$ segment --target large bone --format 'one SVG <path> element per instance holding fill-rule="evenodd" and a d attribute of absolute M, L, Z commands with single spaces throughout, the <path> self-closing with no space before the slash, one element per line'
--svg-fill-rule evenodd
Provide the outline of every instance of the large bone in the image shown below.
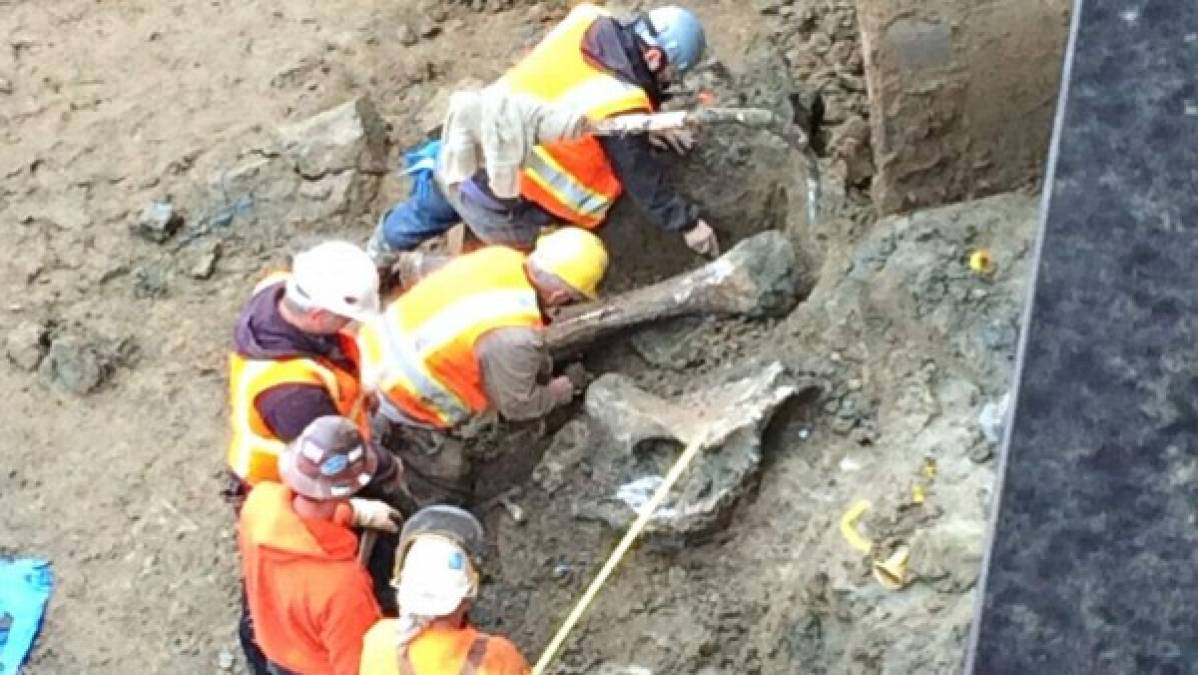
<path fill-rule="evenodd" d="M 578 516 L 600 520 L 622 530 L 632 521 L 686 444 L 701 439 L 703 452 L 689 466 L 645 531 L 657 544 L 674 544 L 710 533 L 725 521 L 737 499 L 749 489 L 760 469 L 762 433 L 779 407 L 793 396 L 812 390 L 815 384 L 791 382 L 782 365 L 774 361 L 735 380 L 706 386 L 697 384 L 677 400 L 662 399 L 637 387 L 630 379 L 618 374 L 606 374 L 590 385 L 585 398 L 585 408 L 596 429 L 603 431 L 587 440 L 588 484 L 577 497 L 575 509 Z"/>
<path fill-rule="evenodd" d="M 800 291 L 800 276 L 793 248 L 783 235 L 774 231 L 766 231 L 743 240 L 726 254 L 698 269 L 672 277 L 653 285 L 621 294 L 581 308 L 575 313 L 550 325 L 547 331 L 547 343 L 554 354 L 560 356 L 576 353 L 599 339 L 626 328 L 652 321 L 691 315 L 738 315 L 755 317 L 785 314 L 796 304 Z"/>

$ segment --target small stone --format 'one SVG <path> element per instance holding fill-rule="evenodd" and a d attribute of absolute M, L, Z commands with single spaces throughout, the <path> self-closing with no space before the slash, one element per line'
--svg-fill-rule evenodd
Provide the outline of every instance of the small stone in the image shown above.
<path fill-rule="evenodd" d="M 221 670 L 228 671 L 232 671 L 235 662 L 233 654 L 228 649 L 222 648 L 218 655 L 218 666 Z"/>
<path fill-rule="evenodd" d="M 396 32 L 396 37 L 400 44 L 404 46 L 412 46 L 418 43 L 420 38 L 416 31 L 409 25 L 405 23 L 401 23 Z"/>
<path fill-rule="evenodd" d="M 438 23 L 428 22 L 419 27 L 419 36 L 427 39 L 435 37 L 441 33 L 442 28 Z"/>
<path fill-rule="evenodd" d="M 968 457 L 971 461 L 977 464 L 982 464 L 992 459 L 994 454 L 991 446 L 987 444 L 979 444 L 970 451 Z"/>
<path fill-rule="evenodd" d="M 987 403 L 980 412 L 978 418 L 978 424 L 988 444 L 996 444 L 1001 440 L 1003 433 L 1010 401 L 1010 393 L 1006 392 L 999 400 Z"/>
<path fill-rule="evenodd" d="M 172 237 L 183 224 L 183 219 L 170 202 L 156 201 L 147 205 L 143 211 L 136 225 L 135 232 L 143 238 L 156 243 L 163 243 Z"/>
<path fill-rule="evenodd" d="M 6 78 L 0 77 L 0 95 L 8 95 L 12 94 L 14 90 L 12 82 Z"/>
<path fill-rule="evenodd" d="M 216 264 L 222 252 L 219 243 L 210 246 L 207 250 L 200 253 L 191 267 L 188 272 L 189 276 L 198 280 L 202 280 L 210 278 L 215 270 Z"/>
<path fill-rule="evenodd" d="M 93 345 L 87 343 L 78 337 L 66 335 L 56 338 L 52 343 L 46 356 L 41 362 L 40 373 L 45 380 L 74 394 L 85 395 L 97 390 L 109 375 L 109 369 L 104 361 Z"/>
<path fill-rule="evenodd" d="M 807 45 L 809 50 L 817 54 L 824 54 L 832 47 L 832 40 L 824 33 L 818 32 L 812 35 Z"/>
<path fill-rule="evenodd" d="M 138 298 L 155 298 L 165 296 L 169 288 L 168 271 L 161 265 L 148 264 L 133 268 L 132 275 L 134 296 Z"/>
<path fill-rule="evenodd" d="M 7 335 L 5 346 L 6 355 L 13 364 L 25 371 L 32 371 L 36 369 L 46 352 L 47 346 L 48 329 L 44 324 L 33 321 L 23 321 Z"/>

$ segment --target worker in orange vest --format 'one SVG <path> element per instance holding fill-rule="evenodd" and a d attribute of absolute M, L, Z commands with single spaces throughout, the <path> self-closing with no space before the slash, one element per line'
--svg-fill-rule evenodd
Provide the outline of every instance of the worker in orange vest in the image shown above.
<path fill-rule="evenodd" d="M 626 191 L 656 225 L 682 234 L 686 244 L 701 255 L 714 256 L 720 251 L 716 233 L 698 214 L 698 208 L 667 185 L 651 145 L 670 146 L 681 153 L 694 143 L 687 131 L 671 131 L 658 136 L 624 135 L 604 137 L 589 135 L 537 145 L 525 159 L 519 181 L 519 196 L 508 200 L 495 195 L 483 170 L 467 181 L 447 186 L 437 170 L 412 168 L 416 184 L 410 199 L 397 203 L 383 216 L 366 249 L 381 267 L 390 267 L 400 252 L 410 251 L 425 239 L 439 234 L 461 219 L 482 242 L 529 250 L 543 228 L 564 222 L 588 228 L 600 226 L 614 202 Z M 592 122 L 621 114 L 658 112 L 668 88 L 701 59 L 706 43 L 703 27 L 692 11 L 673 6 L 658 8 L 628 20 L 618 19 L 596 5 L 580 4 L 494 86 L 504 93 L 522 94 L 553 105 L 583 110 Z M 435 165 L 435 158 L 426 158 L 426 164 Z"/>
<path fill-rule="evenodd" d="M 367 633 L 364 641 L 359 675 L 528 675 L 530 666 L 508 638 L 484 634 L 470 625 L 468 615 L 479 588 L 479 569 L 485 534 L 481 525 L 470 513 L 452 506 L 438 505 L 422 509 L 406 522 L 401 537 L 393 584 L 397 590 L 399 618 L 379 620 Z"/>
<path fill-rule="evenodd" d="M 246 654 L 255 673 L 326 673 L 332 675 L 354 675 L 358 672 L 363 634 L 382 616 L 367 572 L 358 562 L 359 541 L 351 527 L 363 527 L 398 533 L 398 513 L 381 502 L 370 502 L 355 498 L 378 470 L 380 453 L 362 437 L 353 421 L 339 416 L 323 416 L 313 421 L 277 458 L 282 482 L 262 481 L 252 488 L 239 515 L 239 536 L 249 617 L 241 625 L 252 625 L 255 642 Z M 265 663 L 256 661 L 264 655 Z"/>
<path fill-rule="evenodd" d="M 355 337 L 346 329 L 352 321 L 364 321 L 379 312 L 379 280 L 371 259 L 356 245 L 342 241 L 326 241 L 296 255 L 290 272 L 273 274 L 258 284 L 237 321 L 230 361 L 229 393 L 232 431 L 227 459 L 238 504 L 252 486 L 264 480 L 278 481 L 277 457 L 287 443 L 296 438 L 317 417 L 340 414 L 355 420 L 364 431 L 368 428 L 366 403 L 359 383 L 358 358 Z M 383 493 L 396 492 L 400 466 L 386 453 L 375 482 Z M 375 494 L 382 499 L 390 494 Z"/>
<path fill-rule="evenodd" d="M 379 441 L 402 458 L 407 484 L 419 504 L 445 500 L 470 501 L 470 464 L 455 432 L 471 420 L 491 410 L 510 420 L 535 419 L 570 401 L 581 384 L 564 375 L 544 381 L 553 365 L 544 342 L 545 308 L 594 298 L 609 261 L 605 247 L 595 234 L 579 228 L 561 228 L 542 237 L 530 255 L 502 246 L 489 246 L 449 261 L 393 301 L 381 315 L 366 322 L 358 333 L 363 385 L 377 397 Z"/>

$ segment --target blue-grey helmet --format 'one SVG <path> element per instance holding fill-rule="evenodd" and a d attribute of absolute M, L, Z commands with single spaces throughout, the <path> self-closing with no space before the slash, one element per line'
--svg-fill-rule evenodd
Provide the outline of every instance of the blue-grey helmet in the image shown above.
<path fill-rule="evenodd" d="M 687 72 L 701 60 L 706 46 L 705 32 L 699 18 L 692 11 L 676 6 L 667 6 L 651 10 L 635 24 L 637 34 L 647 45 L 660 48 L 665 54 L 667 62 L 680 74 Z"/>

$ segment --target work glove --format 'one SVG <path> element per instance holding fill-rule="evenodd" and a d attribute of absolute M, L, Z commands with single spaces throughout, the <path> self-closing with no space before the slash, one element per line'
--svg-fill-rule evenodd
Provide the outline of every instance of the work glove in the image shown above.
<path fill-rule="evenodd" d="M 373 529 L 397 534 L 402 518 L 400 512 L 382 501 L 370 499 L 352 498 L 349 500 L 353 513 L 352 523 L 355 527 Z"/>
<path fill-rule="evenodd" d="M 694 227 L 684 234 L 685 243 L 690 249 L 702 256 L 713 258 L 719 255 L 719 244 L 715 231 L 703 220 L 699 219 Z"/>
<path fill-rule="evenodd" d="M 653 146 L 661 150 L 671 149 L 681 156 L 693 148 L 695 141 L 694 133 L 687 129 L 667 129 L 649 133 L 646 140 Z"/>

